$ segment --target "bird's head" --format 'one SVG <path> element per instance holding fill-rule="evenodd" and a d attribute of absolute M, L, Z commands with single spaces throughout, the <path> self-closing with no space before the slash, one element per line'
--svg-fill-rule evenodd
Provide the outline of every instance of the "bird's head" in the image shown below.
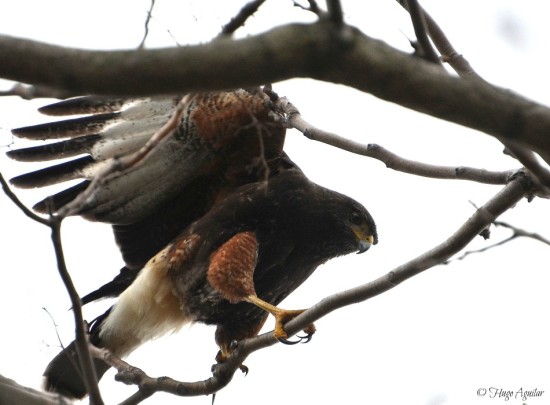
<path fill-rule="evenodd" d="M 356 239 L 357 247 L 357 254 L 363 253 L 369 249 L 373 245 L 377 244 L 378 238 L 375 222 L 367 210 L 363 206 L 356 202 L 351 205 L 351 209 L 347 219 L 347 225 L 352 232 Z"/>

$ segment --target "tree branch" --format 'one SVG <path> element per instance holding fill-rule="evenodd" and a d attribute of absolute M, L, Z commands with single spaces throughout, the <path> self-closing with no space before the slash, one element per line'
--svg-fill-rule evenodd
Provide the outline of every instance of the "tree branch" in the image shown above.
<path fill-rule="evenodd" d="M 464 57 L 456 51 L 443 31 L 426 10 L 419 5 L 419 8 L 423 14 L 429 34 L 436 47 L 442 56 L 442 60 L 448 63 L 462 78 L 473 78 L 485 81 L 481 76 L 479 76 Z M 409 6 L 406 0 L 396 0 L 403 8 L 409 12 Z"/>
<path fill-rule="evenodd" d="M 514 141 L 540 154 L 546 161 L 550 162 L 550 109 L 512 93 L 478 80 L 461 80 L 424 61 L 415 59 L 349 27 L 345 35 L 324 20 L 311 25 L 294 24 L 276 28 L 266 33 L 239 40 L 220 38 L 208 44 L 176 48 L 133 51 L 91 51 L 63 48 L 33 41 L 0 36 L 0 53 L 11 56 L 0 60 L 0 77 L 18 81 L 55 87 L 81 94 L 137 95 L 167 93 L 171 94 L 201 90 L 242 87 L 277 81 L 293 77 L 309 77 L 347 85 L 420 112 L 476 129 L 501 139 Z"/>
<path fill-rule="evenodd" d="M 66 91 L 39 85 L 38 86 L 26 85 L 19 83 L 17 83 L 12 86 L 12 89 L 0 91 L 0 97 L 7 96 L 17 96 L 23 99 L 29 100 L 39 98 L 57 98 L 61 99 L 69 97 L 71 93 Z"/>
<path fill-rule="evenodd" d="M 514 226 L 505 222 L 499 221 L 495 221 L 492 223 L 496 226 L 501 226 L 512 230 L 512 235 L 498 242 L 484 247 L 480 249 L 468 251 L 464 252 L 461 256 L 456 258 L 455 260 L 462 260 L 468 256 L 473 254 L 482 253 L 492 249 L 503 245 L 511 241 L 520 237 L 524 237 L 536 240 L 546 245 L 550 246 L 550 240 L 545 238 L 537 233 L 530 232 L 520 228 Z"/>
<path fill-rule="evenodd" d="M 458 167 L 432 165 L 403 158 L 376 144 L 362 144 L 323 130 L 312 125 L 303 119 L 298 109 L 286 97 L 282 97 L 277 100 L 276 107 L 286 118 L 286 123 L 289 127 L 297 129 L 310 139 L 330 145 L 349 152 L 376 159 L 386 164 L 388 168 L 406 173 L 425 177 L 443 179 L 457 179 L 474 181 L 487 184 L 506 184 L 510 178 L 517 170 L 503 171 L 498 172 L 462 166 Z"/>
<path fill-rule="evenodd" d="M 62 218 L 50 216 L 48 220 L 35 214 L 23 204 L 11 190 L 11 189 L 0 172 L 0 181 L 4 192 L 16 206 L 22 210 L 25 215 L 37 222 L 50 228 L 51 232 L 51 237 L 57 263 L 58 271 L 66 288 L 69 295 L 74 316 L 77 353 L 83 374 L 83 380 L 87 390 L 90 394 L 90 400 L 92 404 L 102 405 L 103 403 L 99 390 L 94 368 L 88 346 L 87 330 L 85 326 L 80 299 L 66 266 L 61 239 L 61 228 Z"/>
<path fill-rule="evenodd" d="M 12 380 L 11 380 L 0 375 L 0 404 L 11 404 L 34 405 L 68 405 L 71 403 L 59 394 L 49 393 L 32 389 L 21 385 Z"/>
<path fill-rule="evenodd" d="M 424 11 L 420 6 L 417 0 L 405 0 L 407 4 L 407 8 L 409 12 L 420 50 L 421 57 L 428 61 L 439 65 L 441 62 L 431 43 L 426 30 L 426 23 L 424 15 Z"/>
<path fill-rule="evenodd" d="M 245 23 L 259 8 L 266 0 L 252 0 L 243 7 L 241 9 L 237 15 L 230 20 L 227 24 L 223 26 L 220 36 L 228 36 L 234 33 L 238 28 L 242 27 Z"/>
<path fill-rule="evenodd" d="M 550 170 L 539 162 L 533 152 L 523 147 L 514 144 L 510 142 L 503 142 L 503 143 L 510 154 L 522 164 L 526 169 L 530 171 L 533 175 L 547 190 L 546 194 L 548 194 L 548 189 L 550 189 Z"/>
<path fill-rule="evenodd" d="M 146 40 L 149 34 L 149 26 L 152 15 L 152 12 L 155 5 L 156 0 L 151 0 L 150 7 L 147 13 L 147 15 L 146 20 L 144 26 L 144 35 L 140 44 L 137 49 L 144 49 Z"/>
<path fill-rule="evenodd" d="M 342 6 L 340 0 L 326 0 L 327 5 L 328 17 L 330 21 L 338 27 L 341 27 L 343 24 L 343 11 Z"/>

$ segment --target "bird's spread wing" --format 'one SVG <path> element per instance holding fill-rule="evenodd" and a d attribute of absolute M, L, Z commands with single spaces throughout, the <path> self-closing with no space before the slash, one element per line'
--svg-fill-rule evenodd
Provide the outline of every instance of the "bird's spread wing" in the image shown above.
<path fill-rule="evenodd" d="M 7 152 L 8 157 L 21 161 L 47 161 L 78 157 L 71 160 L 13 178 L 11 182 L 18 187 L 25 188 L 41 187 L 70 180 L 85 179 L 83 185 L 66 190 L 48 200 L 38 203 L 35 208 L 42 213 L 50 209 L 56 210 L 78 195 L 110 159 L 136 152 L 169 118 L 175 109 L 178 98 L 106 99 L 95 97 L 81 97 L 56 103 L 39 109 L 45 114 L 60 115 L 87 114 L 81 117 L 26 127 L 11 130 L 17 137 L 35 140 L 56 141 L 48 143 Z M 92 219 L 102 219 L 102 213 L 115 209 L 123 204 L 122 200 L 135 199 L 135 188 L 142 194 L 144 187 L 155 174 L 161 176 L 162 166 L 157 159 L 151 159 L 147 168 L 134 175 L 128 176 L 124 181 L 113 179 L 96 197 L 96 201 L 89 215 Z M 105 220 L 116 219 L 116 214 L 110 214 Z M 153 175 L 143 176 L 143 172 L 149 170 Z M 163 154 L 171 149 L 164 147 Z M 133 197 L 125 197 L 129 191 Z M 172 152 L 167 158 L 174 157 Z"/>
<path fill-rule="evenodd" d="M 206 180 L 221 179 L 227 184 L 216 184 L 221 188 L 230 188 L 259 178 L 263 174 L 264 160 L 281 154 L 284 141 L 284 128 L 274 120 L 268 96 L 259 89 L 255 91 L 240 90 L 224 92 L 198 93 L 186 96 L 181 117 L 173 134 L 157 144 L 145 160 L 125 171 L 109 175 L 98 190 L 75 212 L 89 219 L 118 224 L 132 224 L 145 218 L 168 202 L 182 194 L 189 200 L 193 198 L 186 188 L 203 176 Z M 11 182 L 18 187 L 27 188 L 39 187 L 82 178 L 84 182 L 39 203 L 34 207 L 41 212 L 54 212 L 73 199 L 116 158 L 138 151 L 173 115 L 182 99 L 177 97 L 163 97 L 132 99 L 104 99 L 96 97 L 81 97 L 43 107 L 41 111 L 50 115 L 87 114 L 82 117 L 14 129 L 13 133 L 18 137 L 36 140 L 48 140 L 47 144 L 9 151 L 8 156 L 19 161 L 45 161 L 70 158 L 74 159 L 13 178 Z"/>
<path fill-rule="evenodd" d="M 115 236 L 128 269 L 140 269 L 152 256 L 163 248 L 183 229 L 206 213 L 214 203 L 241 185 L 265 179 L 270 176 L 271 161 L 282 158 L 285 129 L 274 117 L 273 107 L 268 96 L 261 89 L 200 93 L 188 95 L 177 127 L 172 135 L 160 142 L 144 160 L 128 170 L 110 175 L 76 213 L 88 218 L 113 224 Z M 78 179 L 83 181 L 38 203 L 35 207 L 40 212 L 55 212 L 81 194 L 103 169 L 117 157 L 126 156 L 139 150 L 173 115 L 182 97 L 155 97 L 132 99 L 80 97 L 59 102 L 39 109 L 43 113 L 57 116 L 79 114 L 84 116 L 55 122 L 14 129 L 13 133 L 18 137 L 36 140 L 45 140 L 50 143 L 6 152 L 10 158 L 22 161 L 48 161 L 62 159 L 70 160 L 13 178 L 12 183 L 19 187 L 38 187 Z"/>

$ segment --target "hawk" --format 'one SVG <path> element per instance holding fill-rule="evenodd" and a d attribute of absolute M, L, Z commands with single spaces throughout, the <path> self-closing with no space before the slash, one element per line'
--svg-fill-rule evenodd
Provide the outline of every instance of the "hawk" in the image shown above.
<path fill-rule="evenodd" d="M 276 319 L 275 336 L 285 339 L 284 322 L 303 311 L 281 309 L 276 306 L 308 278 L 318 266 L 335 257 L 355 252 L 361 253 L 377 242 L 376 226 L 370 214 L 361 204 L 351 198 L 313 183 L 288 159 L 284 158 L 268 181 L 260 181 L 240 186 L 182 231 L 174 240 L 147 262 L 133 283 L 122 293 L 113 307 L 93 323 L 90 333 L 92 343 L 108 349 L 118 356 L 125 356 L 150 339 L 177 330 L 187 323 L 198 322 L 216 326 L 215 339 L 220 348 L 220 361 L 230 354 L 232 342 L 256 336 L 270 312 Z M 72 343 L 52 361 L 45 372 L 48 389 L 79 398 L 87 394 L 79 375 L 75 347 Z M 110 366 L 96 359 L 96 371 L 100 377 Z"/>
<path fill-rule="evenodd" d="M 364 251 L 377 242 L 376 225 L 364 206 L 350 198 L 312 183 L 283 151 L 285 128 L 274 106 L 274 92 L 258 89 L 198 93 L 185 97 L 186 104 L 174 134 L 161 142 L 142 162 L 128 170 L 107 176 L 101 187 L 73 213 L 88 219 L 111 224 L 126 265 L 111 282 L 82 298 L 83 303 L 110 296 L 120 296 L 116 304 L 93 322 L 90 331 L 92 342 L 124 357 L 149 339 L 177 329 L 188 322 L 199 322 L 217 326 L 215 336 L 220 349 L 220 362 L 230 354 L 232 342 L 256 335 L 270 313 L 276 317 L 275 336 L 285 340 L 284 322 L 302 312 L 279 309 L 277 305 L 308 278 L 319 265 L 337 256 Z M 10 181 L 18 187 L 40 187 L 79 178 L 83 181 L 38 203 L 34 209 L 44 213 L 56 212 L 82 193 L 110 161 L 138 150 L 174 113 L 183 98 L 110 99 L 94 97 L 79 97 L 43 107 L 40 111 L 52 115 L 89 114 L 84 117 L 14 129 L 15 136 L 39 140 L 63 139 L 49 144 L 9 151 L 7 155 L 22 162 L 77 158 L 14 178 Z M 52 361 L 45 372 L 47 389 L 82 398 L 87 393 L 79 375 L 74 344 L 70 344 Z M 97 373 L 101 376 L 109 366 L 96 360 Z"/>

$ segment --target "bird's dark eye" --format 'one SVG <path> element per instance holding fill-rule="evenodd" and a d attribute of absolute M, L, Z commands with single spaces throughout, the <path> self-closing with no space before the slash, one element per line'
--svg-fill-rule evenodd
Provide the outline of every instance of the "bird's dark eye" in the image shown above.
<path fill-rule="evenodd" d="M 363 217 L 358 211 L 354 210 L 351 214 L 351 222 L 355 225 L 360 225 L 363 221 Z"/>

